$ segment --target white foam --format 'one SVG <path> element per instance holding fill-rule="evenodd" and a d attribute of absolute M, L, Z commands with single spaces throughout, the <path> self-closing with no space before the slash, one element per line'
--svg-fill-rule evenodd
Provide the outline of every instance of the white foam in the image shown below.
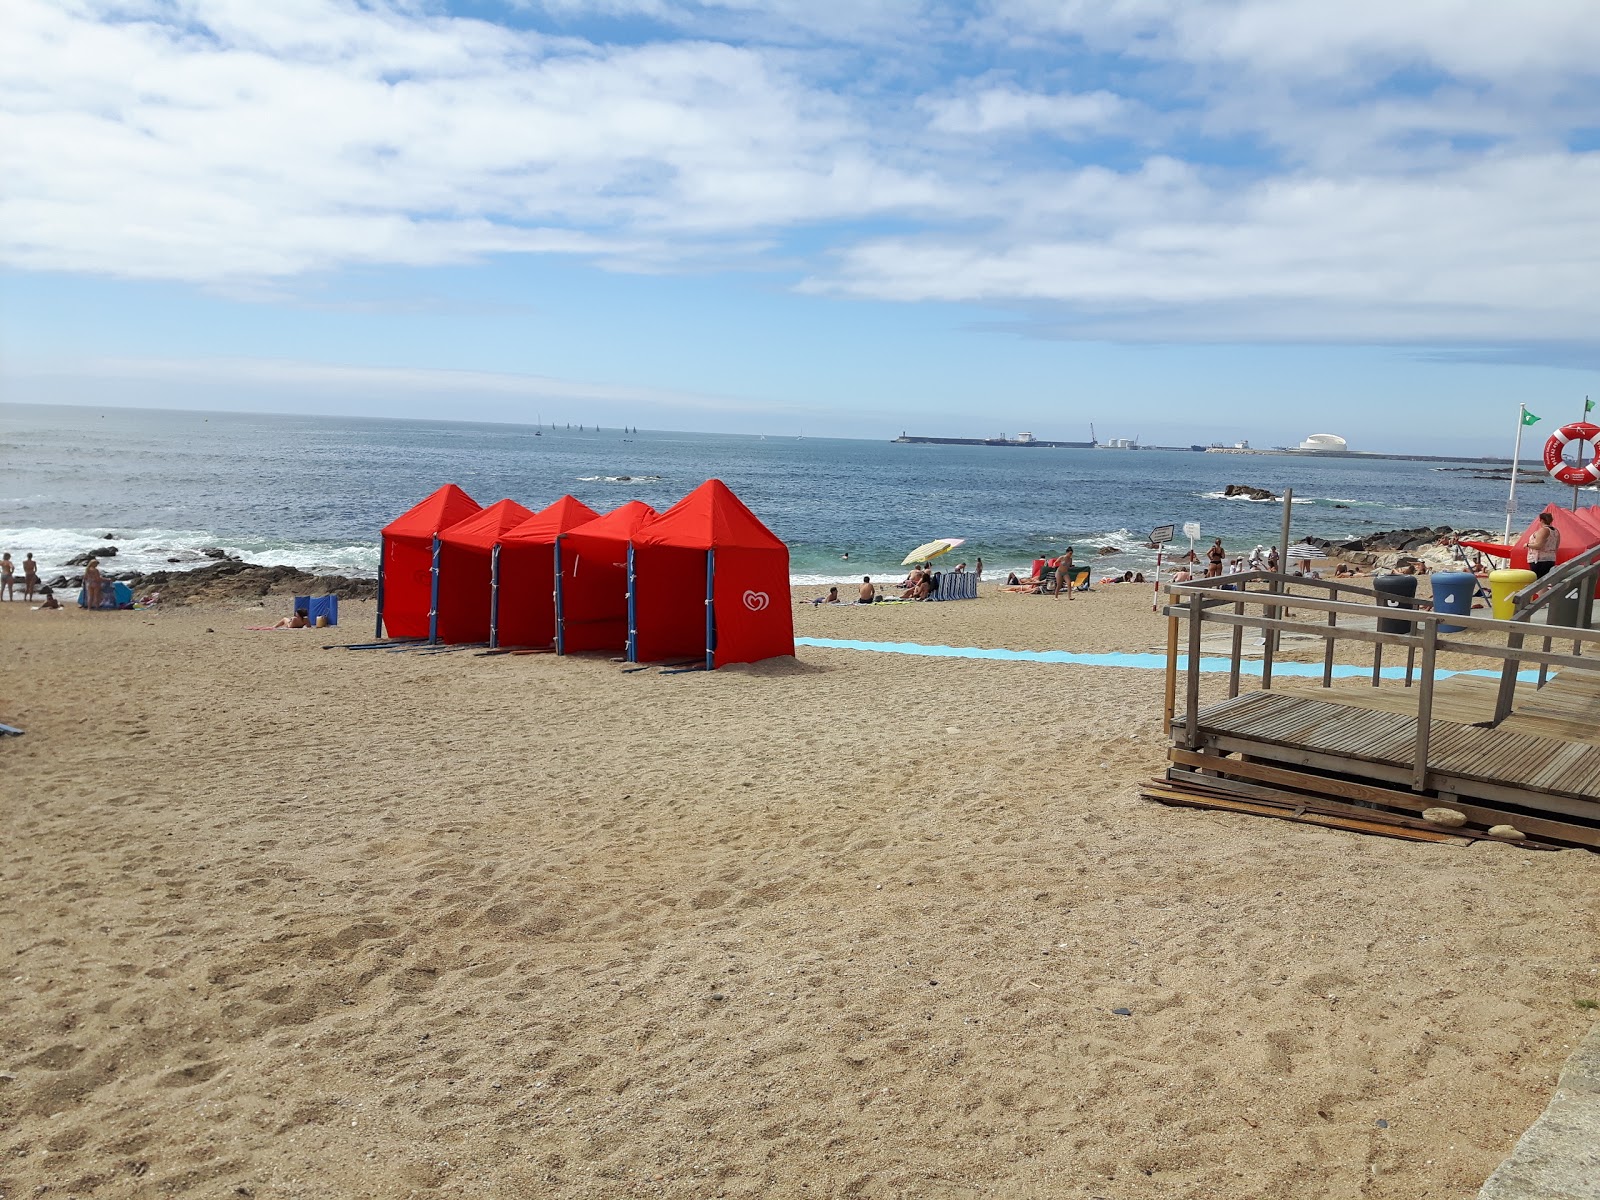
<path fill-rule="evenodd" d="M 102 526 L 84 529 L 28 527 L 0 529 L 0 546 L 10 549 L 16 562 L 32 552 L 43 576 L 75 572 L 81 568 L 67 567 L 67 560 L 112 544 L 119 552 L 100 564 L 109 575 L 195 569 L 215 560 L 202 549 L 212 547 L 251 563 L 270 566 L 287 565 L 315 573 L 375 577 L 380 556 L 377 544 L 332 545 L 276 539 L 230 539 L 205 530 L 150 529 L 112 530 Z"/>

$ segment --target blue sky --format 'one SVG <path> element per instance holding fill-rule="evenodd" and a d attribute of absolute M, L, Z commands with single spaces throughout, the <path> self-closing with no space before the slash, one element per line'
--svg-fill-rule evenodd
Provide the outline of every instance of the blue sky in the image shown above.
<path fill-rule="evenodd" d="M 0 50 L 0 384 L 18 401 L 559 421 L 747 432 L 1081 436 L 1087 432 L 1172 443 L 1243 438 L 1269 445 L 1331 430 L 1361 449 L 1505 452 L 1520 401 L 1555 423 L 1577 417 L 1585 392 L 1600 395 L 1600 25 L 1586 1 L 1007 0 L 961 5 L 895 0 L 487 0 L 449 5 L 418 0 L 11 0 Z"/>

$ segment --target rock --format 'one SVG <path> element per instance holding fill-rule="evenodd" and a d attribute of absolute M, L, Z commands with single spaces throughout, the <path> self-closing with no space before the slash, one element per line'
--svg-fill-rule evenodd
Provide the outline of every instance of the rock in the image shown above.
<path fill-rule="evenodd" d="M 1120 552 L 1115 546 L 1100 546 L 1097 551 L 1097 556 L 1106 556 L 1119 554 Z"/>
<path fill-rule="evenodd" d="M 1132 1009 L 1125 1007 L 1118 1007 L 1111 1010 L 1114 1015 L 1125 1016 L 1132 1016 Z"/>
<path fill-rule="evenodd" d="M 106 545 L 67 560 L 65 565 L 72 566 L 81 566 L 86 564 L 90 558 L 105 559 L 115 557 L 119 549 L 114 545 Z"/>
<path fill-rule="evenodd" d="M 1423 811 L 1422 815 L 1423 819 L 1432 823 L 1452 828 L 1459 828 L 1466 823 L 1465 815 L 1455 810 L 1445 807 L 1432 807 Z"/>
<path fill-rule="evenodd" d="M 223 560 L 229 557 L 226 551 L 219 547 L 210 546 L 201 548 L 200 553 L 208 558 L 218 560 Z"/>
<path fill-rule="evenodd" d="M 1507 823 L 1490 827 L 1488 833 L 1492 836 L 1512 840 L 1525 840 L 1527 835 Z"/>
<path fill-rule="evenodd" d="M 65 588 L 70 586 L 68 578 L 64 575 L 59 575 L 48 581 L 43 585 L 54 589 Z"/>
<path fill-rule="evenodd" d="M 191 570 L 165 570 L 130 576 L 126 581 L 137 590 L 161 590 L 164 604 L 262 597 L 271 594 L 336 595 L 345 600 L 361 600 L 375 598 L 377 579 L 354 579 L 341 576 L 317 576 L 288 565 L 260 566 L 232 558 L 225 558 Z"/>
<path fill-rule="evenodd" d="M 1276 495 L 1268 490 L 1240 484 L 1228 484 L 1223 493 L 1225 497 L 1243 496 L 1251 500 L 1266 501 L 1279 499 Z"/>

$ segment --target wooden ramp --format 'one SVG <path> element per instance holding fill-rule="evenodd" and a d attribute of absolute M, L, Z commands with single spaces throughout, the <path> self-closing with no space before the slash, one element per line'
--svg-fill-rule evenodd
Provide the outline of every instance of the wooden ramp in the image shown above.
<path fill-rule="evenodd" d="M 1155 799 L 1271 815 L 1434 841 L 1503 836 L 1521 843 L 1600 848 L 1600 631 L 1591 627 L 1592 599 L 1600 590 L 1600 546 L 1595 546 L 1517 594 L 1510 619 L 1423 611 L 1379 589 L 1257 572 L 1168 586 L 1168 667 L 1165 710 L 1172 733 L 1168 770 L 1146 792 Z M 1289 638 L 1323 642 L 1321 683 L 1273 677 L 1278 643 Z M 1227 700 L 1203 706 L 1201 672 L 1207 638 L 1228 647 Z M 1338 682 L 1333 677 L 1339 645 L 1371 650 L 1371 676 Z M 1579 610 L 1556 636 L 1547 623 L 1557 599 L 1579 597 Z M 1465 823 L 1451 828 L 1417 819 L 1431 807 L 1461 813 Z M 1443 657 L 1482 663 L 1472 674 L 1439 669 Z M 1385 651 L 1391 664 L 1404 660 L 1404 685 L 1384 679 Z M 1250 644 L 1259 648 L 1260 663 L 1245 673 L 1241 665 Z M 1249 674 L 1258 676 L 1260 690 L 1240 692 Z M 1180 627 L 1187 623 L 1187 653 L 1180 657 Z"/>
<path fill-rule="evenodd" d="M 1600 847 L 1600 748 L 1591 725 L 1582 741 L 1540 736 L 1502 724 L 1498 729 L 1437 719 L 1431 725 L 1427 790 L 1412 790 L 1417 725 L 1413 699 L 1410 714 L 1366 707 L 1375 694 L 1388 703 L 1406 699 L 1402 689 L 1372 689 L 1373 696 L 1356 692 L 1357 704 L 1343 703 L 1345 689 L 1317 689 L 1319 695 L 1339 695 L 1337 700 L 1284 691 L 1247 693 L 1200 710 L 1200 744 L 1193 749 L 1173 746 L 1168 781 L 1238 793 L 1241 798 L 1259 801 L 1270 789 L 1285 792 L 1299 803 L 1331 802 L 1353 809 L 1375 806 L 1411 816 L 1433 806 L 1452 807 L 1480 826 L 1508 824 L 1539 840 Z M 1571 714 L 1556 697 L 1544 696 L 1543 703 L 1551 712 Z M 1470 687 L 1462 690 L 1464 704 L 1475 704 Z M 1579 724 L 1564 714 L 1556 724 Z M 1184 722 L 1180 717 L 1173 730 L 1181 735 Z"/>

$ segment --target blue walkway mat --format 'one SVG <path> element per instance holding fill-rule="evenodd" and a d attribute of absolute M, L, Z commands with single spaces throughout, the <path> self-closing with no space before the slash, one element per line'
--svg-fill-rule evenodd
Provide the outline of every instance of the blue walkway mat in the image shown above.
<path fill-rule="evenodd" d="M 1164 654 L 1142 653 L 1077 653 L 1066 651 L 1027 651 L 936 645 L 902 642 L 883 642 L 796 637 L 795 644 L 819 648 L 855 650 L 932 657 L 1100 666 L 1146 670 L 1165 670 L 1167 660 Z M 1274 676 L 1322 678 L 1323 664 L 1276 661 L 1273 668 Z M 1334 664 L 1334 678 L 1371 677 L 1371 668 L 1346 664 Z M 1222 657 L 1201 657 L 1200 670 L 1207 673 L 1227 673 L 1230 669 L 1230 659 Z M 1500 673 L 1490 668 L 1465 671 L 1437 670 L 1436 679 L 1460 674 L 1498 679 Z M 1381 668 L 1380 674 L 1383 679 L 1405 679 L 1405 669 L 1402 665 Z M 1246 659 L 1241 664 L 1241 674 L 1259 676 L 1262 672 L 1261 661 Z M 1536 681 L 1537 671 L 1525 671 L 1518 674 L 1519 681 Z M 1180 654 L 1177 661 L 1180 670 L 1187 669 L 1188 655 Z"/>

